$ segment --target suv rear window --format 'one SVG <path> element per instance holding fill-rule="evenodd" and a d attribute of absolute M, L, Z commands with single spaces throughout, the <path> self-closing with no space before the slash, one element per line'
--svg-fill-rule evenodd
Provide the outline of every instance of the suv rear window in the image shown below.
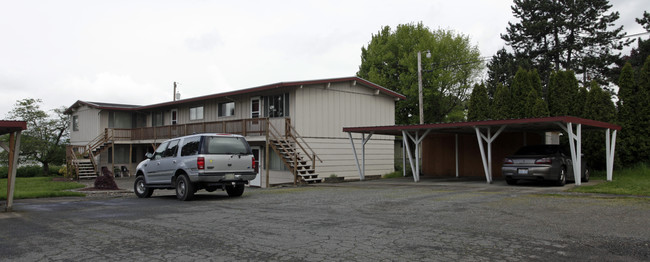
<path fill-rule="evenodd" d="M 226 137 L 206 136 L 204 138 L 202 152 L 204 154 L 250 154 L 250 149 L 247 143 L 243 138 L 239 137 Z"/>

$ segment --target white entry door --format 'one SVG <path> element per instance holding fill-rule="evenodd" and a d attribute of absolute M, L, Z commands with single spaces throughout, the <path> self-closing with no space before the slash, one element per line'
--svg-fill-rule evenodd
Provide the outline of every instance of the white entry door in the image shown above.
<path fill-rule="evenodd" d="M 251 146 L 251 149 L 253 153 L 255 160 L 255 164 L 257 167 L 257 174 L 256 178 L 250 181 L 249 184 L 251 186 L 261 187 L 261 174 L 262 166 L 260 166 L 261 161 L 262 153 L 261 147 L 257 146 Z"/>

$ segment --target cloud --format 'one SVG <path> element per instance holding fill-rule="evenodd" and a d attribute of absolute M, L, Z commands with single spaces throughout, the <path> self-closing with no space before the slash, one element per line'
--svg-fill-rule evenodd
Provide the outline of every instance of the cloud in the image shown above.
<path fill-rule="evenodd" d="M 211 31 L 196 37 L 192 37 L 185 39 L 185 43 L 188 48 L 193 51 L 209 51 L 213 50 L 218 46 L 224 44 L 217 30 L 213 30 Z"/>
<path fill-rule="evenodd" d="M 156 101 L 160 102 L 172 99 L 172 90 L 163 90 L 148 83 L 140 83 L 136 81 L 129 75 L 118 75 L 108 72 L 102 72 L 90 78 L 77 76 L 70 77 L 62 81 L 59 86 L 64 86 L 66 90 L 69 90 L 67 95 L 76 99 L 74 100 L 80 100 L 142 105 L 150 104 Z"/>

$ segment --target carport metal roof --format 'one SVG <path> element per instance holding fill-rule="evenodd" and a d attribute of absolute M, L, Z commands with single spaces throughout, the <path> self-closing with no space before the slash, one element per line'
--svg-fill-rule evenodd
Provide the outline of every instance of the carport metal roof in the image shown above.
<path fill-rule="evenodd" d="M 542 132 L 564 132 L 568 134 L 569 138 L 576 185 L 581 185 L 579 170 L 581 165 L 581 150 L 581 137 L 582 129 L 599 129 L 606 130 L 607 181 L 611 181 L 612 177 L 616 135 L 616 131 L 621 130 L 620 126 L 614 124 L 582 118 L 567 116 L 553 117 L 480 121 L 411 125 L 376 126 L 358 127 L 345 127 L 342 131 L 348 133 L 361 179 L 364 180 L 365 166 L 365 145 L 374 134 L 384 135 L 403 136 L 403 141 L 408 153 L 409 161 L 413 171 L 414 181 L 419 181 L 419 161 L 413 161 L 407 138 L 415 143 L 415 159 L 419 159 L 419 148 L 423 139 L 430 133 L 465 134 L 475 133 L 478 141 L 487 182 L 492 183 L 491 164 L 491 144 L 502 131 L 517 132 L 533 131 Z M 352 133 L 362 133 L 362 143 L 363 167 L 359 164 Z M 487 153 L 484 147 L 484 141 L 487 145 Z"/>

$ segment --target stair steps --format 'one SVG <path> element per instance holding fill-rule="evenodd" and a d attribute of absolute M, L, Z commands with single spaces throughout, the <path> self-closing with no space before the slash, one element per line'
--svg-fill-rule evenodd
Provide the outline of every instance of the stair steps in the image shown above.
<path fill-rule="evenodd" d="M 298 152 L 296 143 L 291 141 L 281 140 L 270 140 L 271 144 L 278 154 L 280 154 L 285 164 L 290 170 L 293 174 L 295 172 L 297 176 L 301 183 L 318 183 L 322 182 L 323 178 L 319 178 L 318 175 L 309 163 L 305 157 L 301 156 L 301 152 Z"/>

